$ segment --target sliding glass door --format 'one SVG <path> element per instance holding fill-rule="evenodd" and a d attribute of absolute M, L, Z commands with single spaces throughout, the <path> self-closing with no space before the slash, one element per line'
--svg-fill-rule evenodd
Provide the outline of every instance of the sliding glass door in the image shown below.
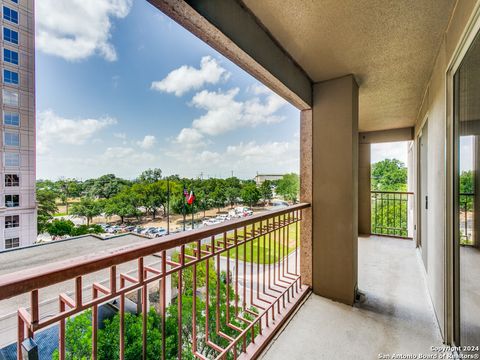
<path fill-rule="evenodd" d="M 464 58 L 454 77 L 454 98 L 455 168 L 454 190 L 455 196 L 455 268 L 456 290 L 455 294 L 456 310 L 456 345 L 465 346 L 480 346 L 480 37 L 477 36 Z M 478 350 L 464 352 L 470 354 L 480 353 Z"/>

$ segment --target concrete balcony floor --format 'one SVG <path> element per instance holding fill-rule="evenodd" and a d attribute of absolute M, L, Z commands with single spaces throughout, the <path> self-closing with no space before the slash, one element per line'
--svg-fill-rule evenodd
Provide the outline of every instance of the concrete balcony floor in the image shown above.
<path fill-rule="evenodd" d="M 372 236 L 359 238 L 359 288 L 366 296 L 365 301 L 352 307 L 332 301 L 316 295 L 311 295 L 298 310 L 277 336 L 263 355 L 264 360 L 293 359 L 378 359 L 380 354 L 431 354 L 430 346 L 442 346 L 442 339 L 426 287 L 424 270 L 413 241 L 382 237 Z"/>

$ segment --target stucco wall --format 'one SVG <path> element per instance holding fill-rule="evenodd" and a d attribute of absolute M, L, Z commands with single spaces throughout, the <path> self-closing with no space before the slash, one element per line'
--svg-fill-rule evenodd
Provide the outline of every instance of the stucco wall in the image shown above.
<path fill-rule="evenodd" d="M 462 0 L 458 2 L 436 59 L 423 103 L 418 115 L 415 131 L 417 136 L 426 117 L 428 121 L 428 193 L 429 199 L 428 222 L 428 238 L 421 241 L 427 241 L 428 257 L 426 270 L 428 287 L 435 311 L 442 333 L 445 334 L 445 262 L 446 258 L 445 249 L 446 245 L 445 230 L 445 218 L 446 198 L 445 194 L 446 174 L 445 168 L 446 142 L 446 71 L 455 50 L 459 43 L 462 34 L 474 9 L 475 5 L 478 1 L 470 0 Z"/>
<path fill-rule="evenodd" d="M 358 210 L 358 86 L 352 75 L 314 84 L 314 97 L 312 134 L 312 191 L 313 257 L 312 274 L 313 290 L 316 294 L 351 305 L 354 301 L 357 284 Z"/>

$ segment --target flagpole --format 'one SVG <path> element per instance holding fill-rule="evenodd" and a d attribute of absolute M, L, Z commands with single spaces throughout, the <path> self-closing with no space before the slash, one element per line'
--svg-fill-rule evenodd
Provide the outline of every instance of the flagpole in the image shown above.
<path fill-rule="evenodd" d="M 183 231 L 187 230 L 186 229 L 186 201 L 185 190 L 186 188 L 184 183 L 184 188 L 183 205 Z"/>
<path fill-rule="evenodd" d="M 169 210 L 170 204 L 170 189 L 169 180 L 167 177 L 167 235 L 171 234 L 170 233 L 170 214 Z"/>
<path fill-rule="evenodd" d="M 192 231 L 194 228 L 194 199 L 192 202 Z M 193 187 L 192 190 L 192 194 L 194 194 L 193 191 Z"/>

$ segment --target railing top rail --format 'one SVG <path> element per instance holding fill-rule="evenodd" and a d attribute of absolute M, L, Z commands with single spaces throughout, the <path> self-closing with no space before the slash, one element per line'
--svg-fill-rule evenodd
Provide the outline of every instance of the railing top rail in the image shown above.
<path fill-rule="evenodd" d="M 459 195 L 464 196 L 473 196 L 476 194 L 474 193 L 459 193 Z"/>
<path fill-rule="evenodd" d="M 261 221 L 310 207 L 309 203 L 300 203 L 283 209 L 271 211 L 267 213 L 254 215 L 244 219 L 235 220 L 225 224 L 220 224 L 201 229 L 166 236 L 162 238 L 149 240 L 145 243 L 138 243 L 88 255 L 44 265 L 0 276 L 0 300 L 5 299 L 37 289 L 45 287 L 80 276 L 156 253 L 220 234 Z"/>
<path fill-rule="evenodd" d="M 384 194 L 401 194 L 410 195 L 414 195 L 414 192 L 404 191 L 382 191 L 372 190 L 369 192 L 373 193 Z"/>

